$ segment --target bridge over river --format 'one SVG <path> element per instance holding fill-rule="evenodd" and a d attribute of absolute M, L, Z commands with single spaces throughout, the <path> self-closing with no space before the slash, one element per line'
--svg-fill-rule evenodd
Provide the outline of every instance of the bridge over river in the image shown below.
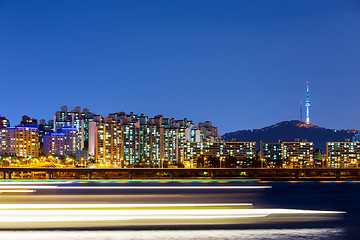
<path fill-rule="evenodd" d="M 184 174 L 191 175 L 202 174 L 206 173 L 213 179 L 229 174 L 231 178 L 237 178 L 245 175 L 248 178 L 257 178 L 262 176 L 277 175 L 285 176 L 289 178 L 293 178 L 294 180 L 298 180 L 310 174 L 320 177 L 326 175 L 326 178 L 333 178 L 338 181 L 341 180 L 342 176 L 351 174 L 354 175 L 358 175 L 360 171 L 360 168 L 282 168 L 37 168 L 15 167 L 7 167 L 3 168 L 0 168 L 0 178 L 2 173 L 3 179 L 12 179 L 15 172 L 16 173 L 46 173 L 46 179 L 51 179 L 62 174 L 69 174 L 73 173 L 76 179 L 76 175 L 84 177 L 91 180 L 96 174 L 125 174 L 126 178 L 131 180 L 140 174 L 157 174 L 157 177 L 161 177 L 173 179 Z"/>

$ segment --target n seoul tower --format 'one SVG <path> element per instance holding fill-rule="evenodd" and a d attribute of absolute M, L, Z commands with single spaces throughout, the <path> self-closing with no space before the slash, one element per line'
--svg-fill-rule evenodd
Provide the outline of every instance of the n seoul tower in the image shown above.
<path fill-rule="evenodd" d="M 306 124 L 310 124 L 310 105 L 309 90 L 309 82 L 307 82 L 307 97 L 305 105 L 306 109 Z"/>

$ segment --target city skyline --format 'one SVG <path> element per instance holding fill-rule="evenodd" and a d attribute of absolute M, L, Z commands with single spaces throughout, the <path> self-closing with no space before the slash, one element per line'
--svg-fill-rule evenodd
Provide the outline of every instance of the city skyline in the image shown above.
<path fill-rule="evenodd" d="M 358 141 L 359 133 L 351 139 L 326 141 L 326 157 L 321 149 L 314 149 L 314 142 L 299 138 L 292 140 L 273 142 L 260 142 L 260 151 L 257 151 L 257 142 L 252 139 L 241 141 L 235 138 L 229 139 L 222 139 L 218 134 L 218 129 L 209 122 L 200 123 L 196 126 L 192 121 L 187 119 L 175 120 L 158 115 L 152 118 L 144 115 L 128 114 L 122 112 L 112 113 L 105 117 L 93 113 L 88 109 L 77 107 L 70 111 L 67 106 L 63 106 L 54 115 L 53 119 L 47 122 L 24 116 L 20 124 L 11 128 L 9 122 L 5 117 L 0 117 L 0 161 L 3 166 L 20 166 L 27 165 L 31 166 L 54 167 L 79 166 L 94 168 L 113 167 L 117 168 L 170 167 L 200 168 L 209 167 L 217 168 L 226 167 L 244 168 L 264 167 L 305 168 L 330 166 L 335 167 L 358 167 L 360 159 L 360 145 Z M 308 121 L 297 127 L 313 128 Z"/>
<path fill-rule="evenodd" d="M 360 181 L 360 112 L 358 107 L 360 84 L 360 0 L 240 0 L 127 0 L 26 1 L 0 0 L 0 212 L 0 230 L 5 239 L 137 239 L 171 239 L 188 240 L 213 239 L 352 239 L 360 234 L 360 185 L 355 183 Z"/>
<path fill-rule="evenodd" d="M 14 122 L 18 122 L 23 112 L 37 119 L 48 119 L 57 108 L 62 105 L 87 107 L 102 115 L 114 111 L 136 112 L 154 116 L 160 113 L 179 119 L 189 117 L 195 122 L 210 120 L 219 128 L 221 134 L 242 129 L 262 128 L 284 120 L 299 119 L 298 101 L 305 98 L 304 85 L 308 80 L 311 85 L 311 124 L 334 129 L 359 129 L 360 112 L 354 109 L 360 87 L 359 77 L 360 35 L 359 3 L 355 1 L 282 1 L 258 3 L 250 1 L 229 1 L 225 4 L 215 1 L 156 2 L 137 1 L 129 2 L 108 1 L 103 4 L 95 1 L 79 2 L 27 2 L 1 1 L 0 77 L 2 81 L 2 95 L 7 104 L 1 104 L 0 113 Z"/>
<path fill-rule="evenodd" d="M 300 105 L 300 114 L 299 118 L 300 122 L 302 122 L 308 125 L 312 125 L 321 127 L 325 127 L 324 126 L 313 124 L 310 121 L 310 113 L 309 82 L 307 82 L 306 85 L 306 97 L 305 106 L 303 106 L 303 102 L 301 100 Z M 121 111 L 114 111 L 104 114 L 94 113 L 92 114 L 98 115 L 104 118 L 107 118 L 105 117 L 114 113 L 120 113 L 120 112 L 138 115 L 142 115 L 149 116 L 149 115 L 142 113 L 144 112 L 138 113 L 131 111 L 127 112 Z M 206 120 L 201 120 L 198 122 L 192 120 L 190 116 L 186 116 L 182 119 L 188 119 L 196 123 L 208 122 L 212 122 L 211 118 Z M 4 117 L 10 121 L 11 126 L 16 126 L 17 124 L 4 114 L 0 113 L 0 117 Z M 33 119 L 40 120 L 45 120 L 45 122 L 51 121 L 55 117 L 56 113 L 49 118 L 35 118 Z M 81 106 L 75 105 L 73 110 L 71 110 L 70 111 L 71 107 L 69 108 L 69 112 L 76 111 L 79 109 L 81 110 Z M 306 116 L 305 121 L 302 119 L 303 107 L 305 107 L 305 112 Z M 168 118 L 177 119 L 172 116 L 171 117 L 167 116 L 165 116 L 161 113 L 159 113 L 152 116 L 155 117 L 158 115 L 161 115 Z M 289 121 L 296 120 L 298 119 L 293 119 L 291 120 L 284 120 L 270 124 L 269 126 L 279 123 L 285 121 Z M 358 131 L 359 129 L 360 128 L 354 129 L 339 128 L 335 130 L 353 130 Z M 22 119 L 24 116 L 29 117 L 28 114 L 21 114 Z M 223 134 L 220 128 L 219 131 L 220 135 L 226 134 L 224 132 Z M 83 110 L 88 111 L 90 110 L 87 108 L 82 108 Z M 250 129 L 236 129 L 239 130 L 252 130 Z M 68 108 L 68 106 L 62 105 L 61 108 L 65 107 Z M 263 126 L 259 128 L 256 129 L 260 129 L 268 126 Z M 334 128 L 328 128 L 331 129 L 336 129 Z M 228 132 L 226 133 L 230 133 L 232 132 Z M 234 132 L 237 130 L 233 131 Z"/>

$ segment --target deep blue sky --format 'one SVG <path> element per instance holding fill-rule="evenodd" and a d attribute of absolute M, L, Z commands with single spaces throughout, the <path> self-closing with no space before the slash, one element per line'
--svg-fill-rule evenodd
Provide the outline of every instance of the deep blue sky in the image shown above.
<path fill-rule="evenodd" d="M 160 113 L 167 117 L 193 119 L 196 123 L 210 119 L 219 129 L 220 133 L 242 129 L 260 128 L 284 120 L 299 119 L 299 101 L 305 101 L 306 80 L 310 82 L 312 107 L 311 119 L 314 124 L 326 127 L 360 129 L 360 2 L 343 0 L 255 1 L 168 0 L 120 1 L 28 1 L 0 0 L 0 114 L 9 118 L 14 126 L 18 124 L 22 115 L 26 114 L 35 118 L 51 119 L 61 105 L 68 105 L 70 109 L 77 105 L 106 116 L 109 112 L 124 111 L 153 116 Z"/>

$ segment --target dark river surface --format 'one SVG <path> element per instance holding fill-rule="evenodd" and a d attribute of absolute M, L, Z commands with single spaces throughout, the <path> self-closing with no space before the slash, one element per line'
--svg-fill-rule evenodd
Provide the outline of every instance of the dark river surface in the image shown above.
<path fill-rule="evenodd" d="M 199 181 L 178 180 L 178 181 L 59 181 L 49 182 L 43 181 L 25 182 L 17 181 L 9 182 L 1 181 L 0 187 L 0 239 L 62 239 L 98 239 L 102 240 L 123 239 L 292 239 L 360 239 L 360 182 L 264 182 L 231 180 Z M 124 218 L 123 213 L 125 208 L 130 213 Z M 229 204 L 245 204 L 240 206 L 228 207 Z M 299 212 L 298 210 L 312 210 L 317 212 Z M 80 213 L 87 212 L 81 219 L 79 215 L 79 207 Z M 330 214 L 318 211 L 333 211 Z M 163 211 L 167 214 L 164 221 Z M 198 214 L 206 214 L 199 218 Z"/>

